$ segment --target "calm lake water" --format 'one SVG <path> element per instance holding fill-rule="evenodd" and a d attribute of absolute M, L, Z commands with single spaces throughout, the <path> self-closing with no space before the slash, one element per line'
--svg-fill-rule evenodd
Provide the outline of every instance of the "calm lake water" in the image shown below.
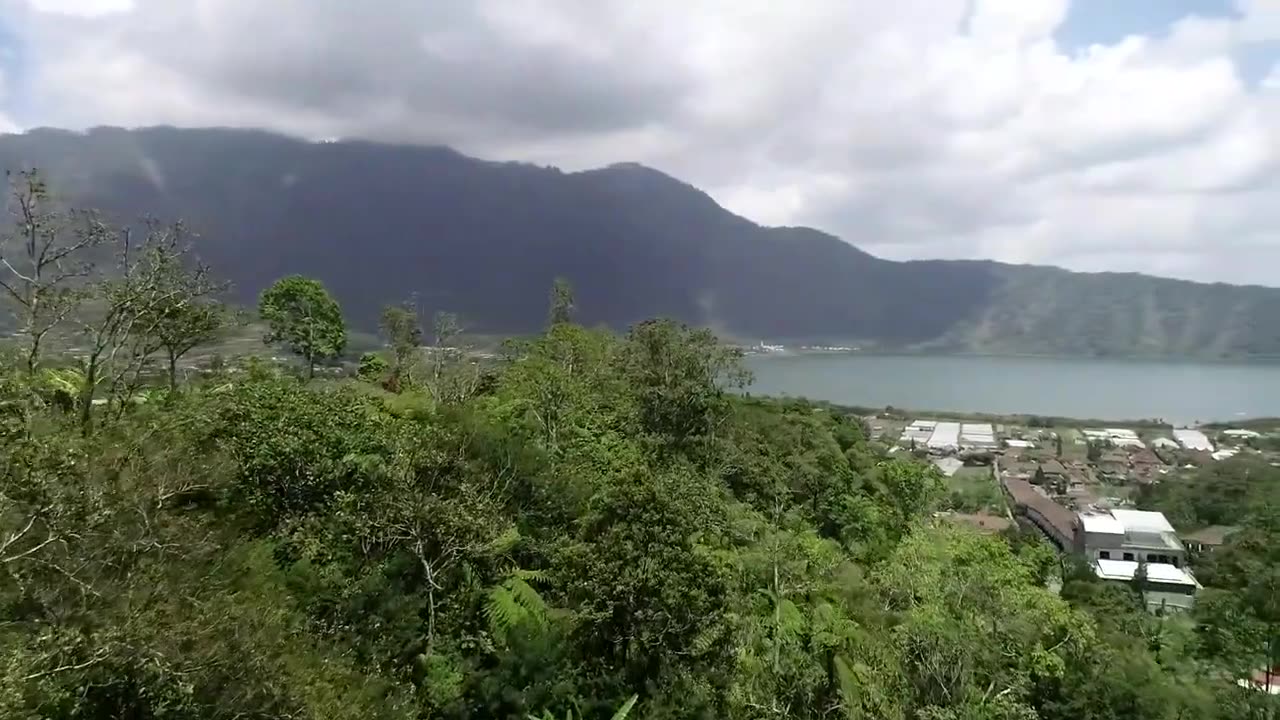
<path fill-rule="evenodd" d="M 1162 418 L 1175 424 L 1280 415 L 1280 363 L 1210 363 L 999 357 L 915 356 L 857 354 L 808 354 L 804 355 L 752 355 L 745 360 L 756 377 L 750 393 L 798 396 L 850 405 L 1008 414 L 1021 413 L 1083 418 L 1126 419 Z"/>

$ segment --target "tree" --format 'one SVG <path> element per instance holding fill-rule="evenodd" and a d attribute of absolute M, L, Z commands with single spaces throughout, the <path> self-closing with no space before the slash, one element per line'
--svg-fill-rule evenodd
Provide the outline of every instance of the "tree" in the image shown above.
<path fill-rule="evenodd" d="M 691 328 L 671 320 L 663 319 L 643 322 L 633 326 L 626 339 L 621 358 L 623 372 L 636 395 L 640 424 L 644 431 L 668 445 L 677 446 L 711 437 L 719 424 L 725 419 L 728 409 L 725 387 L 743 387 L 750 381 L 750 374 L 741 364 L 739 350 L 722 346 L 709 330 Z"/>
<path fill-rule="evenodd" d="M 118 390 L 125 388 L 130 393 L 136 388 L 147 361 L 164 344 L 158 331 L 170 317 L 170 312 L 188 303 L 200 301 L 216 288 L 204 267 L 189 271 L 183 267 L 190 250 L 182 223 L 167 225 L 149 219 L 142 240 L 135 244 L 131 227 L 120 230 L 115 267 L 111 275 L 89 287 L 89 302 L 79 322 L 85 348 L 83 363 L 84 383 L 79 404 L 82 431 L 88 434 L 92 424 L 92 408 L 98 383 L 109 378 L 112 396 L 119 400 Z M 177 346 L 192 340 L 190 336 L 180 337 L 191 329 L 172 326 L 166 336 Z"/>
<path fill-rule="evenodd" d="M 222 332 L 234 322 L 234 316 L 225 305 L 215 299 L 214 294 L 226 289 L 227 284 L 213 281 L 207 267 L 197 263 L 192 268 L 182 261 L 186 248 L 177 248 L 182 254 L 168 253 L 157 257 L 157 282 L 170 291 L 159 298 L 149 317 L 144 320 L 148 335 L 166 356 L 170 391 L 177 392 L 177 362 L 195 347 L 215 341 Z M 183 228 L 178 224 L 175 229 L 180 238 Z"/>
<path fill-rule="evenodd" d="M 565 324 L 572 322 L 575 309 L 574 298 L 572 287 L 568 280 L 563 277 L 557 277 L 552 286 L 549 314 L 549 325 Z"/>
<path fill-rule="evenodd" d="M 389 363 L 377 352 L 365 352 L 360 356 L 357 375 L 362 381 L 373 383 L 381 383 L 384 379 L 389 367 Z"/>
<path fill-rule="evenodd" d="M 1145 560 L 1139 560 L 1132 579 L 1131 585 L 1132 589 L 1141 605 L 1146 608 L 1146 593 L 1149 584 L 1148 579 L 1148 568 Z"/>
<path fill-rule="evenodd" d="M 1063 456 L 1063 441 L 1061 433 L 1055 433 L 1055 442 L 1056 456 L 1060 458 Z"/>
<path fill-rule="evenodd" d="M 467 361 L 465 348 L 457 346 L 464 330 L 457 315 L 449 312 L 436 312 L 433 318 L 433 346 L 431 350 L 431 392 L 436 401 L 450 403 L 463 401 L 476 392 L 481 380 L 480 368 L 477 364 Z"/>
<path fill-rule="evenodd" d="M 94 270 L 93 255 L 95 248 L 109 241 L 113 234 L 92 212 L 60 211 L 54 204 L 48 187 L 36 170 L 7 175 L 11 187 L 9 209 L 14 221 L 14 232 L 0 236 L 0 287 L 15 306 L 21 333 L 26 337 L 25 362 L 27 374 L 34 374 L 38 368 L 45 338 L 68 319 L 85 298 L 85 283 Z"/>
<path fill-rule="evenodd" d="M 422 330 L 416 305 L 412 301 L 384 307 L 380 320 L 380 327 L 392 350 L 393 361 L 391 365 L 390 390 L 397 391 L 413 381 L 413 371 L 422 341 Z"/>
<path fill-rule="evenodd" d="M 1102 459 L 1103 447 L 1101 443 L 1089 441 L 1087 447 L 1087 459 L 1091 462 L 1097 462 Z"/>
<path fill-rule="evenodd" d="M 279 280 L 261 294 L 258 312 L 271 328 L 264 340 L 267 344 L 282 343 L 292 352 L 301 356 L 307 364 L 307 378 L 314 378 L 315 365 L 319 361 L 336 357 L 345 349 L 347 334 L 340 307 L 319 281 L 294 274 Z"/>

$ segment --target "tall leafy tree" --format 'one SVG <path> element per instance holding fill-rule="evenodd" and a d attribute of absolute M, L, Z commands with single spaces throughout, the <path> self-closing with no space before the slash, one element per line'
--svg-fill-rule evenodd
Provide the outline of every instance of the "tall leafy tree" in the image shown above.
<path fill-rule="evenodd" d="M 728 414 L 727 387 L 743 387 L 751 377 L 740 363 L 740 354 L 737 350 L 720 345 L 714 335 L 705 329 L 694 329 L 672 320 L 664 319 L 638 323 L 628 334 L 621 356 L 623 371 L 636 395 L 640 424 L 646 432 L 675 447 L 710 437 Z"/>
<path fill-rule="evenodd" d="M 147 341 L 164 353 L 171 392 L 178 389 L 177 365 L 180 359 L 198 346 L 212 342 L 236 321 L 236 316 L 215 296 L 228 286 L 213 279 L 208 268 L 198 263 L 185 263 L 186 248 L 174 248 L 181 252 L 161 254 L 155 258 L 158 284 L 167 291 L 159 297 L 142 324 Z M 176 229 L 181 237 L 182 228 L 180 224 Z"/>
<path fill-rule="evenodd" d="M 393 362 L 391 366 L 390 386 L 391 390 L 398 390 L 405 385 L 413 383 L 413 373 L 422 342 L 423 333 L 416 303 L 409 301 L 398 305 L 389 305 L 384 307 L 380 319 L 380 328 L 392 351 Z"/>
<path fill-rule="evenodd" d="M 269 326 L 269 332 L 263 340 L 268 343 L 281 343 L 306 361 L 308 378 L 314 377 L 316 362 L 339 356 L 346 347 L 347 333 L 340 306 L 319 281 L 294 274 L 279 280 L 262 293 L 259 302 L 259 313 Z"/>
<path fill-rule="evenodd" d="M 563 277 L 557 277 L 552 286 L 548 321 L 550 326 L 569 323 L 573 322 L 573 314 L 575 310 L 575 301 L 572 287 L 569 281 Z"/>

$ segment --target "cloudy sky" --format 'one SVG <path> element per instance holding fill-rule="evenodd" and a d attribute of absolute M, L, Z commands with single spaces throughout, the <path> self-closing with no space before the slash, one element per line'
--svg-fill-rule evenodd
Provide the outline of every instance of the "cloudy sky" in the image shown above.
<path fill-rule="evenodd" d="M 339 136 L 447 144 L 485 158 L 527 160 L 574 169 L 628 160 L 645 162 L 705 189 L 728 208 L 762 223 L 818 226 L 883 257 L 972 257 L 1054 264 L 1082 270 L 1141 271 L 1193 279 L 1280 285 L 1280 0 L 563 0 L 0 0 L 0 129 L 152 124 L 258 126 L 316 139 Z"/>

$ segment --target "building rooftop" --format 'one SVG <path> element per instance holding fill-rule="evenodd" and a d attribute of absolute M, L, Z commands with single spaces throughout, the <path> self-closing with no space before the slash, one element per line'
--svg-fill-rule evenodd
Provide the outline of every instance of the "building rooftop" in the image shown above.
<path fill-rule="evenodd" d="M 1158 512 L 1123 509 L 1116 509 L 1111 511 L 1111 515 L 1122 524 L 1126 532 L 1151 533 L 1157 533 L 1176 532 L 1162 513 Z"/>
<path fill-rule="evenodd" d="M 1081 525 L 1086 532 L 1091 533 L 1123 535 L 1125 531 L 1124 525 L 1110 514 L 1082 514 L 1080 516 Z"/>
<path fill-rule="evenodd" d="M 1192 533 L 1182 536 L 1185 541 L 1197 543 L 1205 545 L 1222 545 L 1225 541 L 1227 537 L 1241 529 L 1237 526 L 1216 525 L 1207 527 Z"/>
<path fill-rule="evenodd" d="M 947 421 L 939 421 L 935 426 L 927 444 L 931 448 L 939 449 L 954 448 L 959 444 L 960 423 Z"/>
<path fill-rule="evenodd" d="M 1045 474 L 1062 475 L 1066 474 L 1066 469 L 1061 462 L 1055 459 L 1049 459 L 1040 464 L 1040 468 Z"/>
<path fill-rule="evenodd" d="M 1197 450 L 1209 452 L 1213 451 L 1214 447 L 1205 434 L 1197 430 L 1185 429 L 1175 429 L 1173 433 L 1176 439 L 1188 450 Z"/>
<path fill-rule="evenodd" d="M 1171 564 L 1159 563 L 1149 563 L 1145 565 L 1148 581 L 1153 582 L 1201 587 L 1195 578 L 1184 570 Z M 1139 566 L 1139 562 L 1133 561 L 1100 559 L 1095 562 L 1095 570 L 1098 577 L 1105 580 L 1132 581 Z"/>
<path fill-rule="evenodd" d="M 1074 534 L 1075 513 L 1042 493 L 1034 486 L 1025 480 L 1006 478 L 1003 483 L 1016 505 L 1034 510 L 1044 517 L 1063 538 L 1071 538 Z"/>
<path fill-rule="evenodd" d="M 1261 437 L 1261 434 L 1255 431 L 1244 429 L 1228 429 L 1223 431 L 1223 434 L 1231 437 L 1244 438 L 1256 438 Z"/>

